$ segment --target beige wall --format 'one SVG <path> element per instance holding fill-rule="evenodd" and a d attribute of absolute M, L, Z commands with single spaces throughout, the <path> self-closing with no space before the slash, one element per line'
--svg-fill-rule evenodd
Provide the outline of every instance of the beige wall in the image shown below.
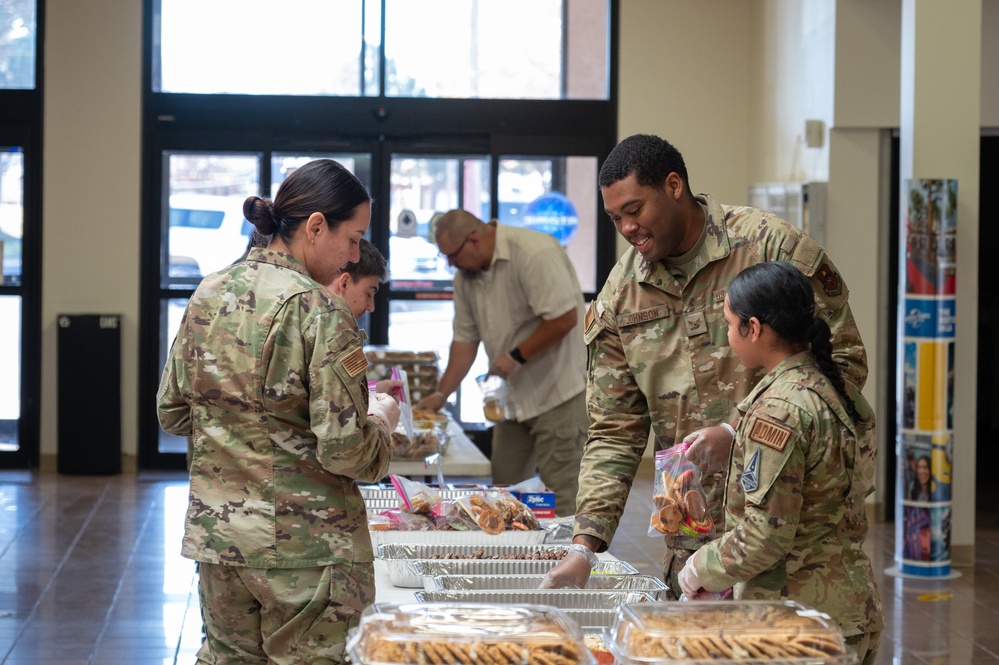
<path fill-rule="evenodd" d="M 829 149 L 826 134 L 831 123 L 833 108 L 833 69 L 836 0 L 813 0 L 806 2 L 791 0 L 763 0 L 753 3 L 749 32 L 753 35 L 747 51 L 750 64 L 750 157 L 745 175 L 749 182 L 828 180 Z M 823 146 L 807 147 L 804 142 L 805 119 L 820 120 L 825 128 Z"/>
<path fill-rule="evenodd" d="M 42 404 L 41 423 L 41 454 L 56 454 L 56 315 L 63 313 L 122 313 L 122 440 L 124 453 L 136 454 L 139 264 L 141 41 L 141 3 L 130 0 L 48 0 L 46 7 L 43 178 Z"/>
<path fill-rule="evenodd" d="M 751 40 L 747 28 L 752 4 L 739 0 L 704 2 L 676 0 L 625 0 L 621 4 L 621 28 L 619 80 L 619 138 L 638 133 L 657 134 L 674 144 L 684 156 L 693 192 L 708 192 L 724 202 L 743 202 L 746 196 L 746 172 L 750 154 L 749 110 L 750 70 L 746 54 Z M 619 255 L 626 248 L 620 237 L 618 243 Z"/>

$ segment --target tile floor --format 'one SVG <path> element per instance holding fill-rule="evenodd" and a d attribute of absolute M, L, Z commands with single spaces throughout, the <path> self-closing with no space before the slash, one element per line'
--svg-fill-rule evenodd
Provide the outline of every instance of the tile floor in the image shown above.
<path fill-rule="evenodd" d="M 154 664 L 193 663 L 201 633 L 194 564 L 178 555 L 186 500 L 186 478 L 181 474 L 129 474 L 111 477 L 60 476 L 54 473 L 0 471 L 0 665 Z M 916 581 L 883 576 L 879 580 L 888 623 L 879 658 L 884 665 L 999 664 L 999 502 L 994 506 L 980 505 L 975 568 L 961 570 L 961 578 L 949 581 Z M 610 551 L 650 574 L 659 574 L 660 541 L 645 536 L 651 481 L 643 475 L 636 483 L 620 531 Z M 893 565 L 894 524 L 874 525 L 867 544 L 878 572 Z"/>

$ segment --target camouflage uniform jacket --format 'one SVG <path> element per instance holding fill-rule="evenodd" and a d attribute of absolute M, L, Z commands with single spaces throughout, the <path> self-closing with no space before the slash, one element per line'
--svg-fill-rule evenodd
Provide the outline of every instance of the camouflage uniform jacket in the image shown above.
<path fill-rule="evenodd" d="M 162 376 L 158 397 L 158 419 L 166 432 L 194 438 L 189 501 L 182 555 L 199 561 L 263 568 L 287 568 L 374 561 L 364 504 L 355 480 L 374 482 L 386 474 L 390 458 L 389 433 L 380 420 L 367 418 L 368 395 L 361 335 L 346 303 L 312 280 L 304 267 L 290 255 L 252 248 L 245 260 L 204 278 L 190 300 Z"/>
<path fill-rule="evenodd" d="M 877 450 L 873 410 L 857 389 L 847 382 L 846 387 L 859 415 L 857 423 L 848 415 L 842 400 L 808 351 L 786 359 L 772 370 L 738 407 L 744 412 L 731 458 L 726 505 L 726 534 L 701 548 L 694 556 L 694 565 L 705 590 L 720 591 L 734 586 L 734 598 L 754 600 L 791 599 L 828 613 L 849 636 L 882 630 L 882 609 L 870 561 L 862 548 L 868 529 L 864 500 L 873 490 Z"/>
<path fill-rule="evenodd" d="M 586 315 L 583 332 L 588 354 L 587 404 L 591 422 L 580 475 L 575 533 L 593 535 L 608 544 L 613 537 L 652 427 L 658 449 L 671 447 L 692 431 L 724 421 L 733 422 L 738 416 L 736 406 L 759 380 L 761 372 L 744 368 L 728 344 L 723 306 L 727 285 L 743 268 L 772 259 L 790 263 L 812 278 L 819 312 L 832 329 L 834 356 L 852 382 L 862 387 L 867 377 L 866 353 L 847 300 L 849 291 L 832 262 L 812 239 L 769 212 L 746 207 L 723 206 L 704 194 L 697 199 L 708 208 L 706 237 L 685 284 L 679 283 L 661 261 L 649 265 L 633 247 L 617 263 Z M 723 523 L 724 473 L 703 478 L 710 509 L 717 524 Z M 698 541 L 686 536 L 666 539 L 669 546 L 696 550 Z"/>

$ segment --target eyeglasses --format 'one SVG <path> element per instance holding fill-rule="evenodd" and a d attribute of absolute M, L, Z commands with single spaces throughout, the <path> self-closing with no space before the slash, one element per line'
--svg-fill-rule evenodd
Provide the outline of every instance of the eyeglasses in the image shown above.
<path fill-rule="evenodd" d="M 471 236 L 474 235 L 474 232 L 468 234 L 455 251 L 451 253 L 440 252 L 439 255 L 449 261 L 453 261 L 462 250 L 465 245 L 468 241 Z"/>

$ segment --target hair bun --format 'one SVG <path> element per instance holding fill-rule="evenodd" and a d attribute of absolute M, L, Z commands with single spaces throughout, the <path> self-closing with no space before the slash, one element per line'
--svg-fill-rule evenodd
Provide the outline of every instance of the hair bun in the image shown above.
<path fill-rule="evenodd" d="M 273 203 L 268 200 L 255 195 L 251 195 L 245 199 L 243 206 L 243 214 L 246 219 L 252 223 L 259 233 L 265 236 L 269 236 L 277 231 L 278 224 L 274 214 Z"/>

